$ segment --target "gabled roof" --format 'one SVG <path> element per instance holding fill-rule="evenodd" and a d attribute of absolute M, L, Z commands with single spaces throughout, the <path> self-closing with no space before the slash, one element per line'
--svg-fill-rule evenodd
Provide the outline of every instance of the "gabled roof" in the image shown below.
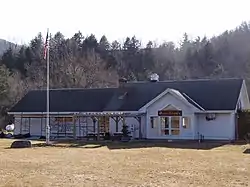
<path fill-rule="evenodd" d="M 214 80 L 210 79 L 211 80 L 195 80 L 173 81 L 145 82 L 130 82 L 125 84 L 123 88 L 84 89 L 54 89 L 50 90 L 50 112 L 91 112 L 114 111 L 137 111 L 168 88 L 176 90 L 180 93 L 192 104 L 197 107 L 201 107 L 206 110 L 234 110 L 237 102 L 243 81 L 243 79 L 218 79 Z M 46 112 L 46 90 L 34 90 L 36 91 L 31 91 L 20 100 L 9 112 Z"/>

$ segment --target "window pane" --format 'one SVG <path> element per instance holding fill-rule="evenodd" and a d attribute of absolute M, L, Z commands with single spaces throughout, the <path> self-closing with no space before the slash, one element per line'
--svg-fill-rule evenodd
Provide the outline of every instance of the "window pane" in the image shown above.
<path fill-rule="evenodd" d="M 182 127 L 185 128 L 190 128 L 190 118 L 188 117 L 183 117 L 182 120 Z"/>
<path fill-rule="evenodd" d="M 180 130 L 171 130 L 171 135 L 179 135 L 180 134 Z"/>
<path fill-rule="evenodd" d="M 171 117 L 171 127 L 174 128 L 179 128 L 180 124 L 179 126 L 180 122 L 180 117 Z"/>
<path fill-rule="evenodd" d="M 170 135 L 170 131 L 168 130 L 161 130 L 162 135 Z"/>
<path fill-rule="evenodd" d="M 161 117 L 161 123 L 162 129 L 169 128 L 169 118 L 167 117 Z"/>
<path fill-rule="evenodd" d="M 150 117 L 151 127 L 152 128 L 157 128 L 158 118 L 159 117 Z"/>

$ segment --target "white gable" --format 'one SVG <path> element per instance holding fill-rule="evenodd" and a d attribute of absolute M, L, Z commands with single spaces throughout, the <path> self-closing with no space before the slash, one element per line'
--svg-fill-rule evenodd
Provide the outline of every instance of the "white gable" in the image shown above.
<path fill-rule="evenodd" d="M 156 103 L 159 103 L 157 102 L 162 101 L 162 98 L 169 97 L 169 95 L 173 97 L 169 101 L 165 102 L 164 98 L 164 105 L 161 107 L 165 107 L 171 104 L 171 105 L 176 106 L 174 103 L 171 103 L 171 100 L 176 100 L 181 103 L 187 107 L 191 109 L 191 111 L 199 111 L 201 110 L 195 107 L 195 106 L 188 102 L 186 98 L 177 90 L 171 89 L 167 89 L 159 95 L 144 106 L 138 111 L 144 111 L 146 110 Z M 178 105 L 177 108 L 179 108 Z"/>
<path fill-rule="evenodd" d="M 170 93 L 167 93 L 167 94 L 163 96 L 152 104 L 147 109 L 149 115 L 158 115 L 158 111 L 167 109 L 168 110 L 181 110 L 183 114 L 192 114 L 196 111 L 194 107 L 191 106 L 193 105 L 189 105 Z"/>

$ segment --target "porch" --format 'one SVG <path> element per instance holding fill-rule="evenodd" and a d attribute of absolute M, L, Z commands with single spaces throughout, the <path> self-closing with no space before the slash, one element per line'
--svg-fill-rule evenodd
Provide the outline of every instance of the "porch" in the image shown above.
<path fill-rule="evenodd" d="M 130 136 L 133 138 L 140 139 L 146 136 L 142 126 L 143 116 L 144 118 L 145 114 L 136 112 L 79 112 L 77 113 L 50 113 L 49 117 L 50 125 L 50 133 L 51 139 L 68 138 L 77 139 L 98 140 L 115 139 L 119 139 L 122 135 L 122 126 L 124 125 L 128 126 L 130 132 Z M 15 118 L 15 126 L 14 135 L 29 135 L 32 137 L 45 138 L 46 132 L 46 113 L 24 113 L 14 114 Z"/>

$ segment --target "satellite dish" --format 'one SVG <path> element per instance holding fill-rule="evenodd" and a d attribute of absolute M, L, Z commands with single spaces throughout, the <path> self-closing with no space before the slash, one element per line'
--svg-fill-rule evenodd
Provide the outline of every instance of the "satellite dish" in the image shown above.
<path fill-rule="evenodd" d="M 6 126 L 6 131 L 13 131 L 14 129 L 14 124 L 11 124 Z"/>

